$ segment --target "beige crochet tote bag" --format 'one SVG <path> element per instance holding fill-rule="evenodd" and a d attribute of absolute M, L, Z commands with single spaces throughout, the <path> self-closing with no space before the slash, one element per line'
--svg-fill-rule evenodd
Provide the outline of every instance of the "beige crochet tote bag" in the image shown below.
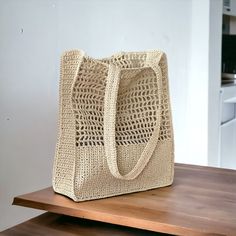
<path fill-rule="evenodd" d="M 174 168 L 173 134 L 168 87 L 167 62 L 165 54 L 160 51 L 134 52 L 123 52 L 116 54 L 109 58 L 99 60 L 88 57 L 82 50 L 76 50 L 65 52 L 61 59 L 60 104 L 59 134 L 54 162 L 53 179 L 53 187 L 55 192 L 65 195 L 76 201 L 81 201 L 102 198 L 166 186 L 171 184 L 173 180 Z"/>

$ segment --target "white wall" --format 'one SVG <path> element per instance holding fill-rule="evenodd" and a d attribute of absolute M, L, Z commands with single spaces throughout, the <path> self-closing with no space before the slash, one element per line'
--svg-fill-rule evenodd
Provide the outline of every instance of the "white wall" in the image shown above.
<path fill-rule="evenodd" d="M 218 162 L 219 130 L 219 103 L 221 79 L 221 51 L 222 17 L 222 8 L 223 4 L 222 0 L 192 0 L 191 31 L 190 64 L 188 80 L 188 93 L 187 98 L 188 102 L 187 109 L 187 121 L 186 126 L 187 134 L 185 139 L 186 141 L 186 151 L 185 155 L 181 156 L 179 160 L 182 162 L 203 165 L 217 166 Z"/>
<path fill-rule="evenodd" d="M 57 47 L 58 38 L 56 32 L 57 22 L 55 9 L 53 7 L 53 1 L 41 1 L 31 0 L 25 1 L 1 0 L 0 3 L 0 114 L 0 231 L 37 214 L 38 211 L 11 205 L 14 196 L 43 188 L 51 185 L 51 175 L 52 163 L 56 138 L 56 132 L 58 81 L 58 68 L 56 64 L 58 60 Z"/>
<path fill-rule="evenodd" d="M 207 6 L 202 15 L 202 8 L 197 4 L 198 0 L 151 0 L 147 1 L 143 0 L 53 0 L 20 0 L 0 0 L 0 104 L 0 213 L 0 231 L 38 213 L 33 210 L 10 206 L 14 196 L 45 187 L 51 185 L 51 173 L 56 137 L 56 131 L 58 104 L 58 89 L 59 55 L 62 51 L 77 48 L 83 49 L 90 55 L 96 57 L 104 57 L 121 50 L 133 51 L 159 48 L 167 52 L 169 65 L 169 77 L 175 136 L 176 161 L 180 162 L 200 164 L 206 164 L 206 156 L 199 160 L 199 155 L 189 155 L 194 149 L 188 149 L 187 144 L 194 148 L 195 142 L 194 132 L 187 132 L 187 128 L 192 127 L 189 118 L 197 114 L 191 106 L 190 100 L 200 108 L 194 97 L 196 93 L 191 93 L 196 88 L 202 89 L 201 82 L 207 79 L 207 65 L 208 51 L 204 51 L 207 47 L 205 40 L 208 40 L 209 0 L 201 0 L 201 7 Z M 206 153 L 206 136 L 201 142 Z M 201 129 L 206 127 L 205 119 L 199 124 Z M 203 89 L 204 96 L 202 98 L 203 103 L 208 87 Z M 203 65 L 200 71 L 194 67 L 196 61 L 199 69 Z M 206 104 L 203 104 L 204 112 L 206 112 Z M 201 24 L 197 25 L 199 17 Z"/>
<path fill-rule="evenodd" d="M 181 158 L 181 162 L 193 163 L 194 164 L 207 165 L 207 159 L 208 130 L 208 68 L 209 64 L 208 61 L 209 39 L 209 1 L 203 0 L 192 0 L 191 31 L 190 62 L 188 81 L 189 81 L 187 100 L 188 103 L 187 108 L 187 119 L 186 126 L 187 134 L 185 138 L 186 146 L 186 153 Z M 199 12 L 202 15 L 199 17 Z"/>
<path fill-rule="evenodd" d="M 222 25 L 222 18 L 223 4 L 222 0 L 210 0 L 210 17 L 209 42 L 209 72 L 208 70 L 209 75 L 208 98 L 209 96 L 208 109 L 208 165 L 213 166 L 221 166 L 219 161 L 220 157 L 220 148 L 219 136 L 220 134 L 219 125 L 221 121 L 220 116 L 221 118 L 220 109 L 220 99 L 221 77 L 221 54 L 222 32 L 222 27 L 218 27 Z M 236 3 L 236 0 L 234 0 L 230 3 Z"/>

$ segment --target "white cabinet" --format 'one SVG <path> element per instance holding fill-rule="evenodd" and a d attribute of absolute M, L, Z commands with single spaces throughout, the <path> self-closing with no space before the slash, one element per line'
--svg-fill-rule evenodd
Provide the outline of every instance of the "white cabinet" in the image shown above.
<path fill-rule="evenodd" d="M 221 114 L 220 121 L 221 119 L 220 130 L 220 152 L 219 163 L 220 167 L 227 168 L 236 169 L 236 86 L 230 86 L 226 87 L 222 87 L 221 92 L 221 107 L 220 112 L 221 110 Z"/>
<path fill-rule="evenodd" d="M 236 169 L 236 119 L 234 119 L 221 126 L 221 149 L 220 156 L 221 154 L 220 166 L 224 168 Z"/>

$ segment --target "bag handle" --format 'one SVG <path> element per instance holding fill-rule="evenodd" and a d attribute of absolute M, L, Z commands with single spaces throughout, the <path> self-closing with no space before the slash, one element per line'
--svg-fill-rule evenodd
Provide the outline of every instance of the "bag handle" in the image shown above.
<path fill-rule="evenodd" d="M 120 68 L 114 65 L 115 64 L 110 64 L 109 67 L 106 86 L 105 90 L 104 109 L 104 142 L 105 154 L 110 172 L 116 178 L 123 180 L 132 180 L 136 178 L 143 170 L 149 161 L 154 151 L 157 144 L 160 130 L 161 114 L 161 110 L 159 107 L 158 111 L 156 125 L 154 129 L 153 133 L 146 145 L 139 159 L 134 167 L 130 172 L 125 175 L 122 175 L 119 170 L 117 162 L 117 152 L 115 136 L 116 112 L 116 107 L 119 87 L 120 77 Z M 152 68 L 156 75 L 158 88 L 157 87 L 158 100 L 160 105 L 162 94 L 162 74 L 159 62 L 163 54 L 164 53 L 156 52 L 155 51 L 147 53 L 146 65 Z"/>

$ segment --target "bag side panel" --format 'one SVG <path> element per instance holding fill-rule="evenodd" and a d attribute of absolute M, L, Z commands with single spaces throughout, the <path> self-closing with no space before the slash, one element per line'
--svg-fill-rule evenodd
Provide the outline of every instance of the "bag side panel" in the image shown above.
<path fill-rule="evenodd" d="M 160 129 L 159 140 L 163 142 L 171 142 L 169 149 L 165 151 L 169 153 L 171 157 L 168 161 L 167 166 L 169 166 L 171 173 L 170 178 L 170 185 L 173 181 L 174 175 L 174 137 L 173 128 L 172 117 L 170 99 L 169 89 L 168 76 L 168 67 L 167 58 L 165 53 L 164 52 L 159 63 L 162 73 L 162 90 L 163 88 L 162 95 L 162 103 L 161 107 L 162 111 L 162 117 Z"/>
<path fill-rule="evenodd" d="M 64 53 L 61 59 L 60 80 L 59 108 L 59 131 L 54 161 L 53 174 L 53 187 L 54 191 L 60 193 L 69 197 L 76 200 L 74 193 L 74 173 L 76 152 L 75 147 L 75 121 L 72 108 L 71 96 L 72 92 L 71 89 L 72 85 L 78 65 L 79 61 L 80 53 L 79 51 L 69 51 Z"/>

